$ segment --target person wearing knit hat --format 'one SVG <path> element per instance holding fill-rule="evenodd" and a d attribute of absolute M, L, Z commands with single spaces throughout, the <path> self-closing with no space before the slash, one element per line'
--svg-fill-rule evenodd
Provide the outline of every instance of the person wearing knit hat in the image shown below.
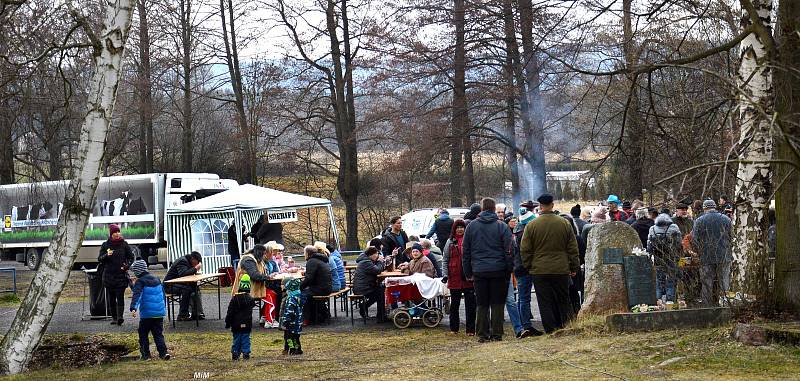
<path fill-rule="evenodd" d="M 431 261 L 423 253 L 423 247 L 418 243 L 414 243 L 411 248 L 410 253 L 411 260 L 400 265 L 399 268 L 403 273 L 410 275 L 417 273 L 422 273 L 431 278 L 436 277 L 436 272 L 435 267 Z"/>
<path fill-rule="evenodd" d="M 124 296 L 125 291 L 130 285 L 128 270 L 135 259 L 133 252 L 128 244 L 121 235 L 120 227 L 114 223 L 109 226 L 109 239 L 101 245 L 98 258 L 98 272 L 102 274 L 102 279 L 106 292 L 107 304 L 110 310 L 109 313 L 112 317 L 111 325 L 121 325 L 123 322 L 124 307 L 125 303 Z"/>
<path fill-rule="evenodd" d="M 130 268 L 131 270 L 137 278 L 141 278 L 144 274 L 148 272 L 148 267 L 147 263 L 143 260 L 139 259 L 134 261 Z"/>
<path fill-rule="evenodd" d="M 299 355 L 303 354 L 300 338 L 303 324 L 303 310 L 304 308 L 301 290 L 301 283 L 300 279 L 294 278 L 288 278 L 283 281 L 283 286 L 286 291 L 285 301 L 281 308 L 280 326 L 284 331 L 284 347 L 283 354 L 288 355 Z"/>
<path fill-rule="evenodd" d="M 250 295 L 251 285 L 251 280 L 249 274 L 244 274 L 239 278 L 238 288 L 238 292 L 233 295 L 227 309 L 225 320 L 225 329 L 230 328 L 232 333 L 232 339 L 231 354 L 233 362 L 239 360 L 240 356 L 245 360 L 250 359 L 251 347 L 252 315 L 252 310 L 255 305 L 255 299 Z"/>
<path fill-rule="evenodd" d="M 628 214 L 624 211 L 619 209 L 621 202 L 617 196 L 612 194 L 607 198 L 609 221 L 624 221 L 628 219 Z"/>
<path fill-rule="evenodd" d="M 146 262 L 140 259 L 133 262 L 130 268 L 137 278 L 133 285 L 130 309 L 134 318 L 139 315 L 139 325 L 138 329 L 140 352 L 140 359 L 147 360 L 151 358 L 148 335 L 152 335 L 161 359 L 168 360 L 172 357 L 168 352 L 163 333 L 163 318 L 166 314 L 165 296 L 161 282 L 159 278 L 149 273 Z"/>

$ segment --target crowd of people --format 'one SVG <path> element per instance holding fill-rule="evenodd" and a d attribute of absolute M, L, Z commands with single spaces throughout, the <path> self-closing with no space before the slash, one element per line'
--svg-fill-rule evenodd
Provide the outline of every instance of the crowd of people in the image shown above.
<path fill-rule="evenodd" d="M 730 285 L 732 207 L 726 196 L 721 197 L 719 204 L 710 199 L 674 205 L 674 209 L 647 207 L 640 201 L 621 201 L 615 194 L 596 207 L 573 206 L 568 214 L 556 211 L 552 195 L 543 194 L 536 201 L 528 200 L 520 204 L 517 213 L 487 197 L 472 205 L 463 218 L 452 219 L 447 210 L 441 208 L 426 238 L 410 236 L 403 230 L 401 216 L 391 217 L 388 228 L 358 256 L 352 280 L 352 293 L 365 297 L 358 313 L 364 317 L 375 303 L 380 314 L 385 311 L 384 289 L 379 279 L 381 272 L 392 270 L 440 279 L 450 291 L 449 326 L 451 334 L 458 334 L 461 328 L 461 306 L 463 302 L 466 335 L 477 336 L 479 342 L 503 340 L 504 314 L 508 314 L 516 338 L 541 335 L 563 328 L 580 310 L 584 288 L 584 266 L 590 230 L 603 223 L 620 222 L 629 224 L 653 259 L 656 272 L 656 297 L 666 302 L 677 302 L 679 285 L 683 300 L 705 306 L 717 305 L 720 295 L 726 293 Z M 259 307 L 259 326 L 284 330 L 284 354 L 303 354 L 299 336 L 303 327 L 327 319 L 328 308 L 314 308 L 313 296 L 327 296 L 347 286 L 341 253 L 332 245 L 319 241 L 304 247 L 305 268 L 298 267 L 291 256 L 284 258 L 284 246 L 275 240 L 257 244 L 236 258 L 236 270 L 225 322 L 232 332 L 231 359 L 249 359 L 253 309 Z M 147 263 L 135 257 L 116 225 L 110 225 L 108 240 L 101 247 L 98 259 L 113 324 L 123 325 L 124 291 L 129 287 L 134 290 L 129 311 L 138 316 L 141 359 L 150 359 L 148 336 L 152 335 L 161 358 L 169 359 L 162 329 L 165 306 L 164 292 L 179 296 L 178 320 L 204 319 L 198 287 L 181 284 L 162 285 L 159 279 L 147 271 Z M 193 252 L 174 261 L 164 277 L 165 281 L 199 273 L 202 266 L 202 254 Z M 534 289 L 544 332 L 534 328 L 531 295 Z M 259 228 L 263 236 L 274 236 L 275 227 Z M 128 269 L 134 273 L 135 279 L 128 278 Z"/>

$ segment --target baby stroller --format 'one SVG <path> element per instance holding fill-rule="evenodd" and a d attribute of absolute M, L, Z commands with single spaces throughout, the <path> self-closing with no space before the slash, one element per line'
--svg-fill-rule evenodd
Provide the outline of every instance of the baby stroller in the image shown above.
<path fill-rule="evenodd" d="M 416 274 L 411 276 L 387 278 L 385 282 L 385 294 L 387 305 L 394 303 L 399 303 L 398 308 L 393 309 L 388 315 L 396 327 L 402 329 L 407 328 L 415 321 L 420 321 L 424 326 L 432 328 L 438 326 L 444 316 L 435 299 L 441 295 L 441 280 L 429 278 L 423 274 Z"/>

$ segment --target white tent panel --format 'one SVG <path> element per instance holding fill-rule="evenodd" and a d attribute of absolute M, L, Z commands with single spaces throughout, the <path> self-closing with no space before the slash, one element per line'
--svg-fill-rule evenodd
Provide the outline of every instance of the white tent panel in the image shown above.
<path fill-rule="evenodd" d="M 257 186 L 249 184 L 245 184 L 214 195 L 178 206 L 167 211 L 170 214 L 198 213 L 207 212 L 228 211 L 238 209 L 242 210 L 257 209 L 304 208 L 319 206 L 328 206 L 331 202 L 326 199 L 295 194 Z"/>

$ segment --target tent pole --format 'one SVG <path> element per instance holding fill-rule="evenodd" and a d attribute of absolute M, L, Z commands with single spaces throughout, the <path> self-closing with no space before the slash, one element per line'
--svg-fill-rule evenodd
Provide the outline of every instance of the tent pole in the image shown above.
<path fill-rule="evenodd" d="M 341 251 L 341 247 L 339 239 L 338 232 L 336 227 L 336 223 L 333 211 L 332 205 L 330 203 L 327 207 L 328 214 L 330 222 L 332 227 L 334 238 L 336 242 L 336 248 Z"/>

